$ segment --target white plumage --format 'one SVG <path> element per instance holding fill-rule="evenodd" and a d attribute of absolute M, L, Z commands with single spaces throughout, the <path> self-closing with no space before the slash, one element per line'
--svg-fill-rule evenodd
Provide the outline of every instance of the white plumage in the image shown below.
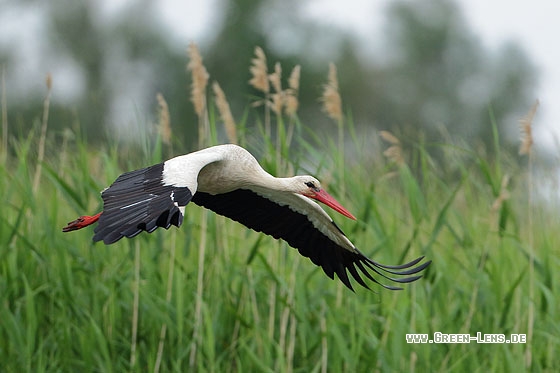
<path fill-rule="evenodd" d="M 157 165 L 123 174 L 108 188 L 102 192 L 104 211 L 93 216 L 83 216 L 62 228 L 65 232 L 80 229 L 97 221 L 99 225 L 95 229 L 94 241 L 102 240 L 108 245 L 124 237 L 133 237 L 143 231 L 152 232 L 158 227 L 168 228 L 172 225 L 181 226 L 186 205 L 191 201 L 237 221 L 252 229 L 285 241 L 322 268 L 331 279 L 335 273 L 345 285 L 352 289 L 348 273 L 362 286 L 368 287 L 361 275 L 365 276 L 372 281 L 380 283 L 370 274 L 370 270 L 389 280 L 402 283 L 414 281 L 421 277 L 418 273 L 427 267 L 431 261 L 415 266 L 421 261 L 422 257 L 400 266 L 387 266 L 369 259 L 356 248 L 329 216 L 313 199 L 323 203 L 349 218 L 356 218 L 324 190 L 317 179 L 311 176 L 298 176 L 287 178 L 276 178 L 264 171 L 253 156 L 248 151 L 238 146 L 229 144 L 216 146 L 173 158 Z M 396 287 L 379 283 L 384 287 L 390 289 L 401 289 Z M 388 274 L 411 277 L 392 278 Z"/>

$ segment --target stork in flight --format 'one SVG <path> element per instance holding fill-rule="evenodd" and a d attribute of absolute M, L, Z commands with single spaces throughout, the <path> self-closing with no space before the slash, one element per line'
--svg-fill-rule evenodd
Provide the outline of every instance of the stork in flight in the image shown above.
<path fill-rule="evenodd" d="M 131 238 L 143 231 L 152 232 L 159 227 L 167 229 L 172 225 L 179 227 L 183 221 L 186 205 L 191 201 L 238 222 L 254 230 L 285 241 L 314 263 L 322 268 L 326 275 L 334 280 L 334 273 L 349 289 L 353 290 L 348 273 L 361 285 L 369 289 L 360 273 L 368 279 L 388 289 L 397 290 L 401 288 L 381 283 L 371 275 L 370 270 L 388 280 L 400 283 L 413 282 L 422 276 L 417 274 L 425 269 L 432 261 L 417 265 L 423 257 L 402 265 L 394 266 L 381 264 L 368 258 L 357 249 L 323 209 L 314 200 L 321 202 L 350 219 L 357 219 L 322 188 L 318 180 L 311 176 L 298 176 L 287 178 L 276 178 L 264 171 L 254 157 L 245 148 L 229 144 L 216 146 L 173 158 L 165 162 L 142 169 L 125 173 L 118 177 L 114 183 L 102 192 L 103 211 L 93 216 L 82 216 L 62 229 L 66 232 L 81 229 L 98 221 L 93 240 L 111 244 L 125 237 Z M 397 278 L 392 276 L 409 276 Z"/>

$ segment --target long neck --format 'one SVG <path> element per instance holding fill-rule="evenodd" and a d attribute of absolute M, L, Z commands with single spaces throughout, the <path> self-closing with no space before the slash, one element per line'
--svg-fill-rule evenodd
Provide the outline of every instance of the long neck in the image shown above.
<path fill-rule="evenodd" d="M 264 171 L 255 158 L 249 152 L 242 148 L 235 145 L 223 145 L 203 150 L 192 154 L 192 156 L 207 157 L 206 153 L 217 154 L 217 158 L 211 162 L 207 162 L 200 170 L 198 177 L 198 190 L 213 194 L 225 193 L 240 188 L 245 188 L 250 189 L 255 186 L 274 189 L 282 187 L 285 184 Z"/>

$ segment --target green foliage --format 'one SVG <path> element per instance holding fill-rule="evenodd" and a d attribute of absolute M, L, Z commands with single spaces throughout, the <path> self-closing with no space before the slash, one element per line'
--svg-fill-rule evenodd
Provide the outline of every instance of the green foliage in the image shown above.
<path fill-rule="evenodd" d="M 394 263 L 424 254 L 434 261 L 424 278 L 400 292 L 358 290 L 355 294 L 325 277 L 320 269 L 286 245 L 219 216 L 208 214 L 207 226 L 202 224 L 203 210 L 189 205 L 182 229 L 146 234 L 108 246 L 91 243 L 92 228 L 63 235 L 61 226 L 77 214 L 91 214 L 101 208 L 97 192 L 124 170 L 160 160 L 163 145 L 146 142 L 142 158 L 111 145 L 107 151 L 93 152 L 82 139 L 61 150 L 50 144 L 40 188 L 35 195 L 30 188 L 36 157 L 31 150 L 37 139 L 34 133 L 12 142 L 17 155 L 0 165 L 0 191 L 6 202 L 0 212 L 0 355 L 3 371 L 143 371 L 154 369 L 162 325 L 167 327 L 161 363 L 161 371 L 318 371 L 327 366 L 329 371 L 448 371 L 511 371 L 523 368 L 526 347 L 533 353 L 531 371 L 551 370 L 560 365 L 558 340 L 560 307 L 554 296 L 559 282 L 558 265 L 558 215 L 544 206 L 533 206 L 539 223 L 528 227 L 523 188 L 511 190 L 507 214 L 519 220 L 519 226 L 503 225 L 503 213 L 496 214 L 489 208 L 499 194 L 502 172 L 515 173 L 495 150 L 493 159 L 459 147 L 444 148 L 450 160 L 462 157 L 462 163 L 454 166 L 460 174 L 455 182 L 434 165 L 421 143 L 412 150 L 421 179 L 404 164 L 397 167 L 383 164 L 380 150 L 372 148 L 369 140 L 352 135 L 355 158 L 347 156 L 345 170 L 337 168 L 342 153 L 320 133 L 310 142 L 298 139 L 298 154 L 290 144 L 282 143 L 278 153 L 272 141 L 266 142 L 260 158 L 273 170 L 311 171 L 329 179 L 327 188 L 360 217 L 357 223 L 335 216 L 337 222 L 361 250 L 383 263 Z M 526 333 L 529 298 L 527 235 L 531 229 L 535 239 L 535 330 L 532 344 L 406 344 L 406 333 Z M 195 325 L 198 248 L 206 226 L 206 257 L 199 325 Z M 135 364 L 130 364 L 134 312 L 138 311 Z M 171 252 L 174 256 L 171 300 L 166 302 L 167 278 Z M 135 244 L 140 246 L 140 283 L 135 282 Z M 192 361 L 194 327 L 202 334 Z M 210 113 L 212 140 L 217 141 L 215 115 Z M 278 121 L 281 142 L 285 140 L 283 121 Z M 139 290 L 137 310 L 134 305 L 134 286 Z M 299 122 L 296 131 L 308 130 Z"/>

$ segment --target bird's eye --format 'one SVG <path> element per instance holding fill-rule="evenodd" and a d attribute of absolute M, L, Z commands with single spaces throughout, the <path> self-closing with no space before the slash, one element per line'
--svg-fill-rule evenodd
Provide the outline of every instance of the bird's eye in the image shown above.
<path fill-rule="evenodd" d="M 310 188 L 313 189 L 317 189 L 317 188 L 313 182 L 309 181 L 310 182 L 306 182 L 305 185 Z"/>

